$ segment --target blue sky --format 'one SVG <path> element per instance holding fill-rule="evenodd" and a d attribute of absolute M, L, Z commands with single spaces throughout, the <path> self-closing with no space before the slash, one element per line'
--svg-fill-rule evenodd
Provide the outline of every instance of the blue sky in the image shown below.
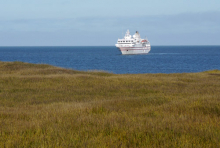
<path fill-rule="evenodd" d="M 143 38 L 147 36 L 152 45 L 220 45 L 220 0 L 145 0 L 111 0 L 107 1 L 101 0 L 82 0 L 78 1 L 72 0 L 17 0 L 0 0 L 0 46 L 91 46 L 114 46 L 118 38 L 121 38 L 125 33 L 128 28 L 133 35 L 138 30 Z"/>

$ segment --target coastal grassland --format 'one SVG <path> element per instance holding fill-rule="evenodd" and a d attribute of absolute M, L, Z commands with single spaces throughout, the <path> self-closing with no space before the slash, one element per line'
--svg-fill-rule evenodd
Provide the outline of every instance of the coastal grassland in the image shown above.
<path fill-rule="evenodd" d="M 197 73 L 167 74 L 114 74 L 103 72 L 87 72 L 64 69 L 42 64 L 33 64 L 18 62 L 0 62 L 0 147 L 220 147 L 220 70 L 215 70 Z"/>

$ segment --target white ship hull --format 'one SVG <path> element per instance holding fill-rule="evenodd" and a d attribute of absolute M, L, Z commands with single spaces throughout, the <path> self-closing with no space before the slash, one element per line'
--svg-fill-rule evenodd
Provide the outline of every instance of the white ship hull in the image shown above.
<path fill-rule="evenodd" d="M 150 46 L 146 47 L 119 47 L 119 49 L 123 55 L 130 54 L 148 54 L 150 52 L 151 48 Z"/>
<path fill-rule="evenodd" d="M 133 36 L 133 38 L 130 34 L 129 30 L 128 29 L 123 39 L 118 39 L 117 44 L 114 45 L 120 50 L 123 55 L 130 54 L 145 54 L 149 53 L 151 49 L 150 42 L 146 39 L 141 39 L 139 32 L 137 30 L 136 32 Z"/>

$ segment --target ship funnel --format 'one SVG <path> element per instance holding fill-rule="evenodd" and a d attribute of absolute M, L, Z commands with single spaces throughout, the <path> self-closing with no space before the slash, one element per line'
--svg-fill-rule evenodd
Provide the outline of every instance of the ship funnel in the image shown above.
<path fill-rule="evenodd" d="M 138 31 L 136 31 L 136 32 L 133 36 L 133 38 L 140 39 L 140 35 Z"/>

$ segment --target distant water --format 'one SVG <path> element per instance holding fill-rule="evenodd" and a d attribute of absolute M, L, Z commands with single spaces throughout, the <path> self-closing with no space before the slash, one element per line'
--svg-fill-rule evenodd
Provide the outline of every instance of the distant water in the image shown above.
<path fill-rule="evenodd" d="M 220 46 L 153 46 L 149 54 L 145 55 L 121 55 L 120 51 L 116 47 L 112 46 L 107 46 L 99 47 L 101 46 L 81 47 L 83 46 L 75 47 L 67 47 L 62 47 L 0 47 L 0 61 L 19 61 L 31 63 L 48 64 L 65 68 L 87 71 L 90 70 L 102 70 L 118 74 L 123 74 L 128 73 L 132 74 L 143 73 L 179 73 L 198 72 L 215 69 L 220 69 Z"/>

